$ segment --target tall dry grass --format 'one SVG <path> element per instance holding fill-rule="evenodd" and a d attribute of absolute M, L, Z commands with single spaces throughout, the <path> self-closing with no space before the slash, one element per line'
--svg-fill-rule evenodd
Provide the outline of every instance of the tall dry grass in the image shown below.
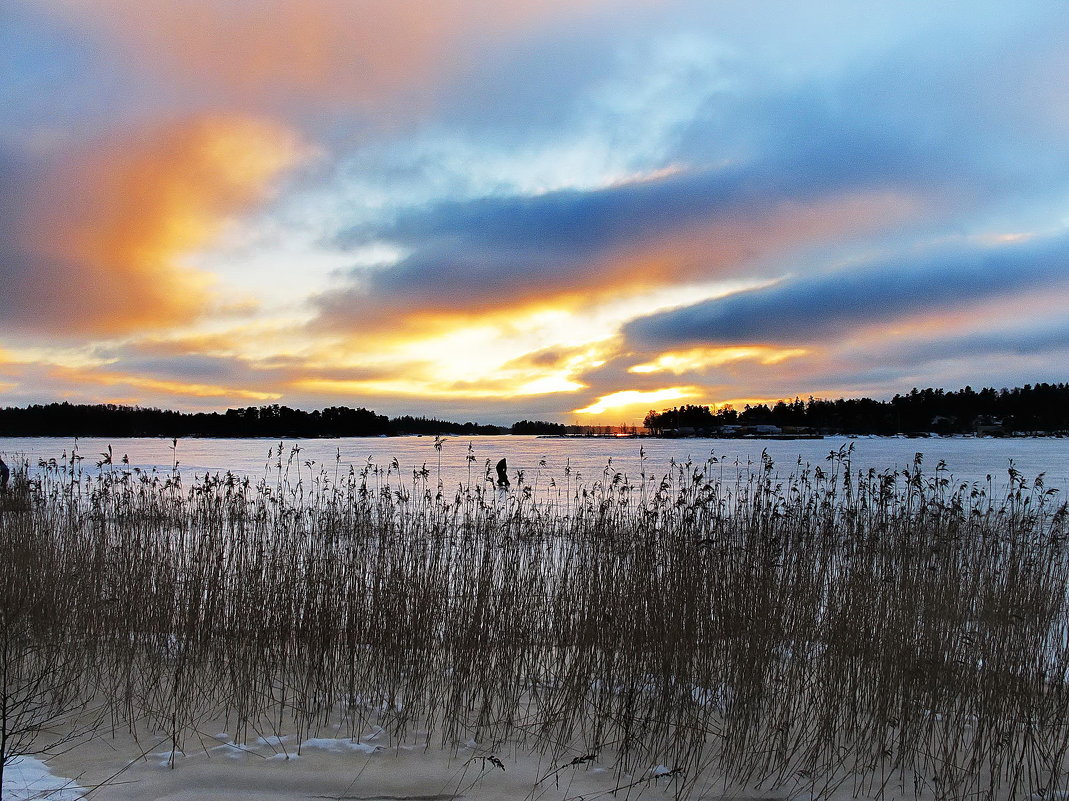
<path fill-rule="evenodd" d="M 1006 488 L 954 483 L 943 466 L 882 473 L 854 470 L 847 450 L 781 474 L 768 459 L 748 470 L 716 462 L 672 465 L 664 474 L 577 476 L 518 476 L 505 494 L 475 470 L 464 485 L 447 489 L 429 469 L 402 477 L 396 465 L 316 466 L 279 444 L 258 482 L 229 474 L 188 481 L 177 472 L 139 472 L 102 454 L 99 471 L 85 471 L 78 453 L 30 470 L 22 463 L 0 508 L 0 623 L 63 670 L 36 689 L 58 709 L 104 702 L 107 727 L 164 731 L 177 753 L 209 721 L 225 720 L 237 740 L 270 734 L 358 736 L 382 728 L 393 740 L 451 748 L 474 740 L 490 755 L 510 749 L 539 750 L 559 767 L 599 762 L 619 771 L 621 787 L 656 764 L 667 766 L 677 798 L 700 794 L 719 782 L 829 795 L 841 787 L 870 797 L 1009 798 L 1064 792 L 1069 730 L 1066 508 L 1051 491 L 1011 470 Z M 35 675 L 31 659 L 4 665 L 5 675 Z"/>

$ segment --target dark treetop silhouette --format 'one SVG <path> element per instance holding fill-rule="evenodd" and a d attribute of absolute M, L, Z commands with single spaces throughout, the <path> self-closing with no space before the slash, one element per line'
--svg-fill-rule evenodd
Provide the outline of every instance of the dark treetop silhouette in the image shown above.
<path fill-rule="evenodd" d="M 652 411 L 645 417 L 645 425 L 655 432 L 667 432 L 684 428 L 711 431 L 722 426 L 774 425 L 782 427 L 808 428 L 827 433 L 866 434 L 892 434 L 903 432 L 965 433 L 977 430 L 977 426 L 1009 432 L 1059 432 L 1069 430 L 1069 383 L 1028 385 L 1013 389 L 984 388 L 977 392 L 968 386 L 958 391 L 935 389 L 914 390 L 904 395 L 895 395 L 889 402 L 865 398 L 829 400 L 817 399 L 782 401 L 770 406 L 765 404 L 747 405 L 741 411 L 728 406 L 715 409 L 700 405 L 687 405 L 658 412 Z"/>
<path fill-rule="evenodd" d="M 647 414 L 644 424 L 655 433 L 687 427 L 700 432 L 726 425 L 761 425 L 806 427 L 827 433 L 878 434 L 918 431 L 946 433 L 974 431 L 979 426 L 998 427 L 1007 432 L 1069 432 L 1069 384 L 1039 384 L 1010 389 L 914 390 L 886 401 L 863 398 L 830 400 L 813 398 L 747 406 L 743 409 L 689 405 Z M 195 413 L 116 405 L 79 405 L 57 403 L 0 409 L 0 436 L 101 436 L 124 437 L 150 436 L 267 437 L 331 437 L 409 434 L 466 435 L 493 434 L 571 434 L 574 428 L 551 422 L 522 420 L 509 427 L 408 416 L 390 418 L 364 408 L 332 407 L 310 412 L 278 405 L 230 409 L 225 412 Z"/>

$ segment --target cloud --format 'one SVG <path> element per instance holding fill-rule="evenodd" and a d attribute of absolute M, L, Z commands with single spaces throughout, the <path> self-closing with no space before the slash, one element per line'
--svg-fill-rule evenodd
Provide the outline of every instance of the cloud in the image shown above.
<path fill-rule="evenodd" d="M 427 242 L 444 243 L 457 242 L 481 252 L 497 253 L 550 251 L 552 261 L 573 253 L 584 259 L 603 251 L 640 242 L 668 231 L 688 228 L 717 219 L 752 214 L 757 216 L 784 203 L 818 203 L 859 183 L 840 174 L 834 185 L 813 186 L 811 176 L 792 171 L 765 175 L 764 169 L 750 164 L 692 169 L 677 167 L 601 188 L 560 190 L 531 195 L 493 195 L 459 202 L 450 200 L 402 210 L 392 222 L 354 228 L 337 237 L 340 245 L 363 245 L 381 238 L 411 249 Z"/>
<path fill-rule="evenodd" d="M 577 17 L 606 0 L 525 0 L 503 4 L 492 0 L 436 0 L 432 3 L 399 3 L 389 0 L 232 0 L 222 3 L 197 1 L 177 5 L 167 0 L 62 0 L 49 6 L 54 14 L 76 23 L 107 46 L 122 51 L 126 59 L 162 76 L 168 84 L 185 85 L 201 93 L 221 95 L 233 102 L 281 102 L 349 107 L 357 104 L 394 99 L 396 107 L 426 96 L 426 88 L 444 74 L 461 71 L 476 61 L 476 54 L 515 33 L 534 28 L 554 19 Z"/>
<path fill-rule="evenodd" d="M 0 390 L 3 406 L 54 402 L 62 400 L 85 403 L 118 403 L 149 406 L 220 409 L 228 406 L 277 401 L 283 396 L 270 390 L 259 390 L 239 383 L 240 377 L 219 382 L 171 379 L 128 369 L 124 365 L 101 366 L 76 366 L 45 361 L 20 361 L 0 370 Z"/>
<path fill-rule="evenodd" d="M 82 150 L 48 169 L 32 186 L 34 174 L 21 175 L 21 202 L 0 225 L 9 235 L 0 247 L 0 275 L 6 290 L 0 297 L 0 309 L 7 323 L 21 329 L 49 330 L 61 335 L 111 335 L 186 322 L 220 306 L 213 301 L 209 276 L 184 265 L 182 256 L 210 244 L 229 220 L 266 199 L 276 176 L 306 156 L 296 137 L 284 128 L 258 119 L 222 115 L 185 119 Z"/>
<path fill-rule="evenodd" d="M 917 47 L 923 58 L 903 68 L 901 53 L 882 51 L 841 75 L 768 76 L 736 52 L 724 59 L 722 80 L 688 87 L 691 96 L 686 115 L 680 114 L 660 137 L 665 149 L 644 174 L 653 179 L 537 192 L 491 186 L 483 196 L 458 201 L 446 196 L 408 204 L 398 197 L 385 214 L 345 230 L 335 241 L 342 247 L 357 249 L 384 243 L 408 254 L 392 267 L 352 269 L 342 286 L 315 299 L 326 325 L 371 325 L 400 316 L 423 320 L 484 312 L 495 308 L 580 299 L 596 294 L 741 273 L 774 275 L 765 261 L 790 254 L 792 272 L 827 269 L 808 252 L 814 245 L 835 243 L 822 256 L 832 262 L 850 257 L 863 241 L 898 246 L 911 237 L 923 237 L 1000 202 L 1009 183 L 1043 195 L 1062 185 L 1066 169 L 1031 169 L 1042 154 L 1010 126 L 992 119 L 981 130 L 969 125 L 975 102 L 947 102 L 947 96 L 961 97 L 992 45 L 970 41 L 964 65 L 939 52 L 930 40 Z M 526 155 L 540 144 L 520 137 L 512 145 Z M 543 137 L 573 136 L 568 129 L 540 132 Z M 628 117 L 617 121 L 642 129 L 644 120 Z M 573 108 L 581 105 L 574 95 L 563 94 Z M 598 119 L 586 123 L 603 136 Z M 462 125 L 464 109 L 450 112 Z M 710 37 L 706 49 L 717 50 L 715 37 Z"/>
<path fill-rule="evenodd" d="M 403 216 L 392 226 L 377 231 L 384 238 L 414 252 L 391 267 L 352 270 L 343 285 L 316 298 L 322 325 L 363 328 L 407 318 L 424 322 L 527 306 L 573 306 L 626 292 L 671 285 L 733 278 L 765 268 L 764 262 L 800 248 L 836 240 L 849 240 L 916 215 L 923 201 L 889 191 L 811 197 L 803 187 L 786 180 L 763 196 L 746 184 L 746 178 L 733 171 L 678 175 L 592 191 L 560 191 L 532 197 L 485 198 L 466 203 L 447 203 Z M 345 240 L 356 245 L 367 232 L 349 231 Z"/>
<path fill-rule="evenodd" d="M 686 387 L 688 400 L 789 395 L 852 387 L 883 391 L 949 374 L 952 360 L 980 372 L 1014 358 L 1036 370 L 1027 332 L 994 331 L 1018 310 L 995 305 L 1063 283 L 1059 237 L 1001 244 L 976 239 L 992 231 L 1048 232 L 1065 223 L 1065 21 L 1048 8 L 983 2 L 969 15 L 916 2 L 863 9 L 848 0 L 768 10 L 692 0 L 605 2 L 451 0 L 417 4 L 372 0 L 30 1 L 12 9 L 0 34 L 0 309 L 0 344 L 18 354 L 0 367 L 0 380 L 26 392 L 225 405 L 225 391 L 282 394 L 282 402 L 312 405 L 368 398 L 388 412 L 561 418 L 574 409 Z M 53 377 L 27 366 L 27 353 L 51 340 L 100 356 L 97 363 L 56 363 Z M 238 321 L 221 308 L 251 297 L 259 304 Z M 1036 329 L 1036 341 L 1059 355 L 1059 331 Z M 309 169 L 292 170 L 308 156 L 307 140 L 320 156 Z M 232 341 L 210 335 L 250 325 Z M 181 345 L 144 339 L 202 336 Z M 123 383 L 91 383 L 93 370 Z"/>
<path fill-rule="evenodd" d="M 751 364 L 770 365 L 778 364 L 788 359 L 806 355 L 807 350 L 799 348 L 777 348 L 749 345 L 723 348 L 695 348 L 683 351 L 662 353 L 650 361 L 630 367 L 628 371 L 633 374 L 669 373 L 676 375 L 703 371 L 707 369 L 743 362 Z"/>
<path fill-rule="evenodd" d="M 1069 324 L 1064 321 L 1053 321 L 1038 325 L 1005 330 L 978 332 L 931 341 L 904 343 L 897 348 L 894 357 L 906 363 L 928 362 L 938 360 L 963 360 L 982 355 L 995 355 L 1015 357 L 1036 357 L 1069 350 Z"/>
<path fill-rule="evenodd" d="M 888 258 L 854 268 L 785 280 L 769 288 L 748 291 L 635 320 L 623 328 L 626 340 L 636 347 L 647 349 L 779 343 L 810 343 L 845 337 L 862 328 L 915 315 L 951 311 L 968 304 L 1045 285 L 1064 284 L 1069 276 L 1069 235 L 1064 235 L 991 247 L 961 247 L 894 259 Z"/>
<path fill-rule="evenodd" d="M 670 387 L 654 390 L 623 390 L 598 397 L 595 402 L 585 407 L 573 410 L 575 414 L 596 416 L 611 412 L 619 414 L 626 410 L 635 415 L 637 408 L 641 413 L 658 404 L 672 401 L 676 402 L 698 396 L 700 392 L 699 388 L 684 386 L 680 387 Z"/>
<path fill-rule="evenodd" d="M 104 387 L 106 392 L 148 392 L 173 398 L 194 399 L 214 399 L 218 402 L 253 401 L 276 401 L 282 397 L 281 393 L 263 391 L 228 385 L 178 381 L 154 378 L 140 374 L 97 368 L 86 370 L 79 370 L 67 368 L 55 368 L 51 374 L 51 379 L 80 387 L 84 392 L 86 387 Z"/>
<path fill-rule="evenodd" d="M 110 365 L 116 365 L 122 372 L 175 383 L 232 385 L 258 390 L 276 387 L 279 377 L 276 370 L 262 368 L 259 362 L 244 357 L 207 352 L 199 352 L 182 347 L 181 343 L 146 342 L 128 344 L 118 348 L 100 349 L 100 357 Z"/>

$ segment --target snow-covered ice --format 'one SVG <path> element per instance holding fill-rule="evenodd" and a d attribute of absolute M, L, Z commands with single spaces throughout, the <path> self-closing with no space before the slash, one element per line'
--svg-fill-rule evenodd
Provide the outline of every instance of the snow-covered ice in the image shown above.
<path fill-rule="evenodd" d="M 45 763 L 33 757 L 24 756 L 12 759 L 5 766 L 2 794 L 5 801 L 27 801 L 43 799 L 50 801 L 79 801 L 86 791 L 72 780 L 53 775 Z"/>

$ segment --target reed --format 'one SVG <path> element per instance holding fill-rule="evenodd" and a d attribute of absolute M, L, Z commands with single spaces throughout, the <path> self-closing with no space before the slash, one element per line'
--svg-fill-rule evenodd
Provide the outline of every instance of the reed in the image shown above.
<path fill-rule="evenodd" d="M 207 721 L 224 720 L 237 740 L 274 735 L 358 737 L 381 729 L 392 740 L 452 748 L 475 740 L 488 757 L 513 749 L 542 752 L 555 766 L 544 780 L 596 761 L 619 771 L 621 785 L 650 780 L 657 764 L 679 799 L 741 784 L 827 797 L 841 787 L 867 797 L 1014 798 L 1067 792 L 1069 634 L 1067 508 L 1039 479 L 1028 481 L 1011 467 L 1006 487 L 955 483 L 943 466 L 887 472 L 854 469 L 849 450 L 833 452 L 825 464 L 777 469 L 767 457 L 759 465 L 683 464 L 629 478 L 608 467 L 598 476 L 518 476 L 507 494 L 477 475 L 451 491 L 433 469 L 402 476 L 396 464 L 348 467 L 301 462 L 299 447 L 277 446 L 258 481 L 229 474 L 187 480 L 176 469 L 144 473 L 102 454 L 98 470 L 86 470 L 78 453 L 30 469 L 23 461 L 0 508 L 0 652 L 7 699 L 13 677 L 38 677 L 33 733 L 69 710 L 105 708 L 104 727 L 165 732 L 177 754 Z M 34 748 L 26 736 L 4 756 Z M 41 660 L 64 668 L 41 677 Z M 8 640 L 23 649 L 9 657 Z"/>

